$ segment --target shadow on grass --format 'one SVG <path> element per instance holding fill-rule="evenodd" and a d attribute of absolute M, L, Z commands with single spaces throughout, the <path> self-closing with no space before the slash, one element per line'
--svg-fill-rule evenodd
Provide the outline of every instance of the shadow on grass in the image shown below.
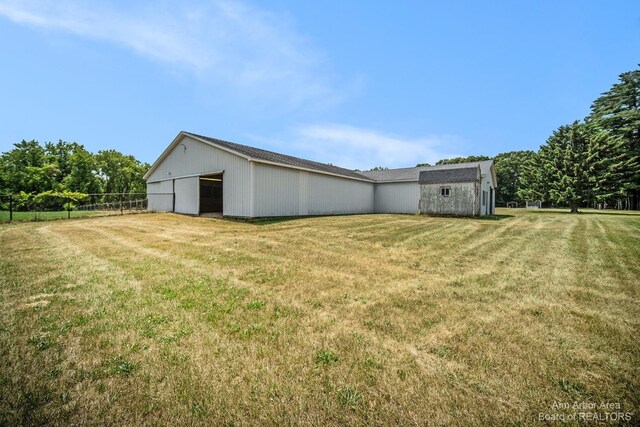
<path fill-rule="evenodd" d="M 323 218 L 358 216 L 367 216 L 378 215 L 380 214 L 368 213 L 351 213 L 353 214 L 311 215 L 296 216 L 276 217 L 250 218 L 242 218 L 224 217 L 224 220 L 239 222 L 258 226 L 282 223 L 287 222 L 304 219 Z M 415 214 L 392 214 L 396 215 L 415 216 Z"/>
<path fill-rule="evenodd" d="M 440 218 L 463 219 L 467 219 L 483 221 L 498 221 L 510 218 L 514 218 L 514 215 L 502 214 L 475 216 L 448 215 L 442 214 L 426 214 L 420 216 L 435 218 Z"/>
<path fill-rule="evenodd" d="M 321 216 L 288 216 L 286 217 L 275 217 L 253 218 L 240 218 L 228 217 L 218 218 L 226 221 L 243 223 L 245 224 L 261 226 L 266 225 L 276 224 L 288 222 L 303 219 L 323 217 Z"/>
<path fill-rule="evenodd" d="M 474 219 L 485 221 L 498 221 L 510 218 L 514 218 L 515 216 L 514 215 L 502 214 L 496 214 L 494 215 L 486 215 L 477 217 Z"/>
<path fill-rule="evenodd" d="M 254 225 L 267 225 L 288 222 L 300 219 L 315 218 L 308 216 L 293 216 L 291 217 L 274 217 L 260 218 L 245 220 L 246 223 Z"/>
<path fill-rule="evenodd" d="M 223 219 L 227 221 L 238 222 L 259 226 L 283 223 L 303 219 L 334 217 L 341 217 L 371 215 L 379 215 L 377 214 L 337 214 L 335 215 L 318 215 L 298 216 L 276 217 L 255 218 L 251 219 L 242 218 L 224 217 Z M 438 215 L 402 214 L 391 214 L 394 215 L 398 215 L 428 218 L 428 217 L 437 218 L 472 219 L 486 221 L 498 221 L 514 217 L 514 215 L 504 214 L 477 216 Z"/>

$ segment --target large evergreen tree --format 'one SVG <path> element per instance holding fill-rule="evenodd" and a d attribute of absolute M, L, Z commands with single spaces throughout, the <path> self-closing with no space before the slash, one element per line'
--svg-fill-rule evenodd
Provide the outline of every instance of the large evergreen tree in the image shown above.
<path fill-rule="evenodd" d="M 516 193 L 517 197 L 524 202 L 529 201 L 540 201 L 546 204 L 551 202 L 549 195 L 551 168 L 547 162 L 543 163 L 541 156 L 539 151 L 524 160 L 520 168 L 519 184 Z"/>
<path fill-rule="evenodd" d="M 591 128 L 592 132 L 589 142 L 587 158 L 591 185 L 590 191 L 592 200 L 601 207 L 608 205 L 615 204 L 628 193 L 631 176 L 636 169 L 640 167 L 636 158 L 628 155 L 624 140 L 620 137 L 616 136 Z"/>
<path fill-rule="evenodd" d="M 539 167 L 541 167 L 540 178 L 548 180 L 548 199 L 558 204 L 565 204 L 569 206 L 572 212 L 578 212 L 578 208 L 587 202 L 592 194 L 588 159 L 589 153 L 589 134 L 585 125 L 577 121 L 570 125 L 562 126 L 557 130 L 553 134 L 541 148 L 538 157 Z"/>
<path fill-rule="evenodd" d="M 622 193 L 617 196 L 625 199 L 626 208 L 640 209 L 640 169 L 637 165 L 640 158 L 640 69 L 623 73 L 619 77 L 619 82 L 613 85 L 610 90 L 604 93 L 592 103 L 590 116 L 586 119 L 588 123 L 602 133 L 607 135 L 608 144 L 614 144 L 613 150 L 617 153 L 623 152 L 627 162 L 622 171 L 615 172 L 616 178 L 621 185 L 618 189 Z"/>
<path fill-rule="evenodd" d="M 496 201 L 497 205 L 504 206 L 510 202 L 515 202 L 522 205 L 526 200 L 518 196 L 517 192 L 521 185 L 523 170 L 528 162 L 536 154 L 532 151 L 514 151 L 498 154 L 494 159 L 498 185 Z"/>

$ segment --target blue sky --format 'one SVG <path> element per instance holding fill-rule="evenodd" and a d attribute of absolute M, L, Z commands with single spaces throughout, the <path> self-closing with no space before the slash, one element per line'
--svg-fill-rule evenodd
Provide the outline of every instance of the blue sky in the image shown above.
<path fill-rule="evenodd" d="M 615 82 L 619 73 L 637 68 L 640 58 L 640 1 L 486 1 L 409 2 L 263 0 L 259 2 L 239 1 L 78 1 L 0 0 L 0 151 L 6 151 L 22 139 L 77 141 L 92 151 L 113 148 L 152 163 L 181 129 L 347 167 L 365 169 L 378 165 L 400 167 L 456 155 L 495 154 L 506 151 L 538 148 L 556 127 L 588 115 L 590 103 Z"/>

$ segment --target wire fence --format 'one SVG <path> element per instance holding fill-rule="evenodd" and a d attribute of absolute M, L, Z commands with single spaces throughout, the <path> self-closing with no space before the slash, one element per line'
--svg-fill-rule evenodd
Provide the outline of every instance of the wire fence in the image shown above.
<path fill-rule="evenodd" d="M 35 195 L 25 193 L 8 195 L 0 195 L 0 222 L 27 221 L 43 221 L 59 219 L 68 219 L 84 217 L 119 215 L 143 213 L 158 209 L 151 206 L 148 198 L 152 198 L 152 205 L 173 207 L 174 193 L 106 193 L 94 194 L 72 193 L 56 193 L 48 192 Z"/>
<path fill-rule="evenodd" d="M 76 209 L 79 211 L 105 211 L 109 212 L 114 211 L 118 211 L 122 213 L 125 211 L 138 211 L 147 210 L 148 203 L 147 194 L 145 193 L 107 193 L 105 194 L 90 194 L 83 204 L 79 205 Z"/>

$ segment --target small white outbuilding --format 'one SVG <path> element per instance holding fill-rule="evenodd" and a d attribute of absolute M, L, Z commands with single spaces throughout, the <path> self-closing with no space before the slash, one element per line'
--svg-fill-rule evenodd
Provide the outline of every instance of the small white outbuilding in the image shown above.
<path fill-rule="evenodd" d="M 432 213 L 421 200 L 420 173 L 425 171 L 448 170 L 476 167 L 479 175 L 477 186 L 477 207 L 468 212 L 452 212 L 452 214 L 485 215 L 494 213 L 496 179 L 493 161 L 363 172 L 355 171 L 191 133 L 181 131 L 145 175 L 148 197 L 148 209 L 152 211 L 168 211 L 196 215 L 218 212 L 224 216 L 247 218 L 285 216 L 384 213 Z M 429 203 L 451 202 L 433 197 Z"/>

